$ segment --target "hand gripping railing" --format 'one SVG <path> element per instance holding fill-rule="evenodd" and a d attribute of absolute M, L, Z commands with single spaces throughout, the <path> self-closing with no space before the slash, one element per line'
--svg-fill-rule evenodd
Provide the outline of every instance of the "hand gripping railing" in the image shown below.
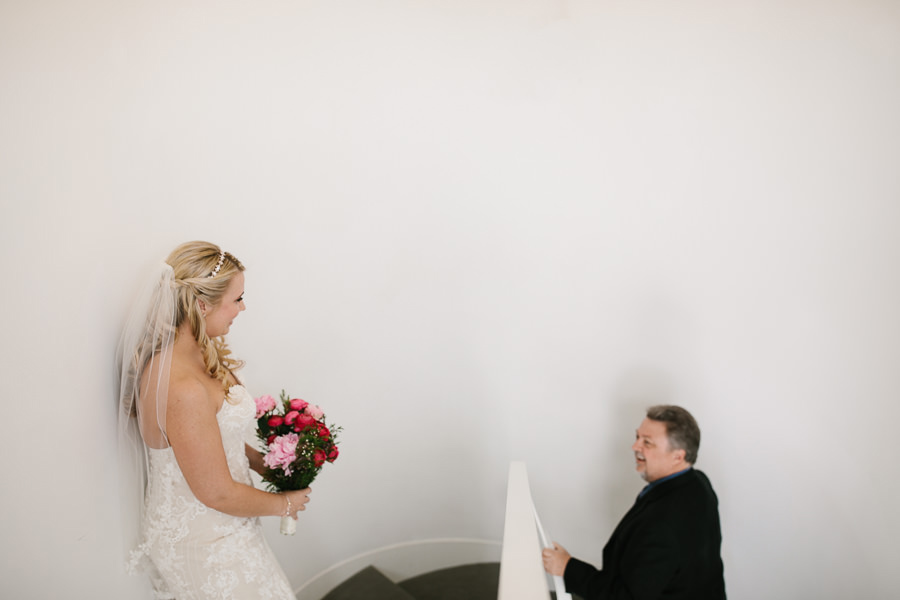
<path fill-rule="evenodd" d="M 550 546 L 534 507 L 530 492 L 525 463 L 516 461 L 510 464 L 504 533 L 501 557 L 498 600 L 546 600 L 550 597 L 547 577 L 543 568 L 541 556 L 541 548 Z M 570 600 L 571 596 L 566 593 L 562 577 L 553 576 L 553 580 L 558 600 Z"/>

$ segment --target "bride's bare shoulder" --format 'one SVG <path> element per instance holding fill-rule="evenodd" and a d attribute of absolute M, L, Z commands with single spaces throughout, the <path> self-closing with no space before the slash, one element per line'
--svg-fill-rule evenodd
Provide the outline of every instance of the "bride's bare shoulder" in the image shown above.
<path fill-rule="evenodd" d="M 186 406 L 204 409 L 214 407 L 212 400 L 209 393 L 209 388 L 205 383 L 206 376 L 195 373 L 189 370 L 182 370 L 173 368 L 170 378 L 169 387 L 169 404 Z"/>

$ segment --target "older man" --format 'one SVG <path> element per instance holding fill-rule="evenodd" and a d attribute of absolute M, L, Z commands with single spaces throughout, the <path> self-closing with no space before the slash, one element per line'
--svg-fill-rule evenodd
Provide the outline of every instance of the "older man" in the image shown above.
<path fill-rule="evenodd" d="M 573 557 L 558 544 L 543 551 L 544 567 L 550 574 L 563 576 L 567 590 L 587 600 L 631 599 L 636 600 L 724 600 L 726 596 L 720 552 L 721 534 L 717 498 L 706 475 L 693 468 L 700 442 L 700 430 L 690 413 L 679 406 L 656 406 L 649 409 L 637 432 L 633 447 L 637 470 L 648 483 L 617 527 L 603 550 L 603 570 L 598 569 Z"/>

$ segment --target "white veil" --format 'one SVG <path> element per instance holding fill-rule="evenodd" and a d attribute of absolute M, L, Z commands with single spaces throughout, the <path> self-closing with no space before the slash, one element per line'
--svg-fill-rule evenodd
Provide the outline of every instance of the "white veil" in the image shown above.
<path fill-rule="evenodd" d="M 119 381 L 118 436 L 124 514 L 136 527 L 137 521 L 132 515 L 139 514 L 143 520 L 144 499 L 149 461 L 147 446 L 143 440 L 155 440 L 158 447 L 169 446 L 165 434 L 165 412 L 173 344 L 175 336 L 176 302 L 176 283 L 172 267 L 163 261 L 153 269 L 133 305 L 122 334 L 116 353 Z M 153 367 L 144 379 L 142 390 L 142 377 L 149 364 Z M 134 548 L 136 539 L 126 541 L 127 547 Z M 142 395 L 145 399 L 144 406 L 138 401 Z M 141 414 L 149 409 L 155 414 Z"/>

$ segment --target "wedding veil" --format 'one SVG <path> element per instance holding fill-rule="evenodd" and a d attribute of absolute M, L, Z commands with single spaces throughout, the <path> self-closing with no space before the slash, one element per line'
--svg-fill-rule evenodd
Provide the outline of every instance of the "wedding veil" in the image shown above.
<path fill-rule="evenodd" d="M 165 412 L 173 345 L 175 337 L 176 301 L 176 285 L 173 267 L 162 261 L 153 269 L 133 305 L 118 346 L 116 356 L 119 380 L 118 435 L 121 480 L 126 521 L 136 524 L 136 520 L 130 517 L 134 508 L 143 519 L 144 493 L 147 483 L 149 460 L 146 440 L 153 440 L 158 447 L 168 447 L 165 431 L 166 416 Z M 146 402 L 143 407 L 138 399 L 142 397 L 156 401 Z M 126 546 L 134 547 L 131 539 Z"/>

